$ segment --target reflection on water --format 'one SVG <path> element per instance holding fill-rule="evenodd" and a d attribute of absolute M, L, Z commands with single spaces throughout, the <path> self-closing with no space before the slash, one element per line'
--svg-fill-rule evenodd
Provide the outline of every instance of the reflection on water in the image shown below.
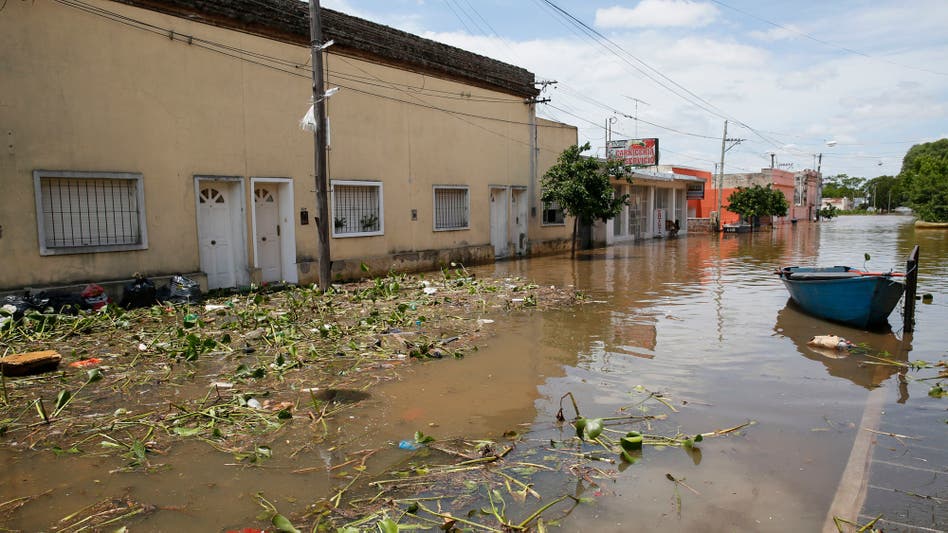
<path fill-rule="evenodd" d="M 910 339 L 901 339 L 890 331 L 883 333 L 873 333 L 836 325 L 829 325 L 804 313 L 792 300 L 788 300 L 787 304 L 778 314 L 774 331 L 792 340 L 800 354 L 811 360 L 821 362 L 831 376 L 847 379 L 860 386 L 870 389 L 877 387 L 899 371 L 899 367 L 886 364 L 862 354 L 863 346 L 868 347 L 870 355 L 881 356 L 899 362 L 906 362 L 911 348 Z M 813 336 L 825 334 L 830 327 L 838 335 L 858 346 L 852 352 L 813 347 L 806 344 Z"/>
<path fill-rule="evenodd" d="M 259 509 L 253 495 L 263 491 L 286 514 L 302 513 L 306 505 L 348 484 L 337 476 L 351 451 L 381 449 L 366 462 L 368 474 L 383 475 L 412 455 L 391 445 L 420 431 L 440 439 L 456 436 L 498 439 L 508 430 L 526 430 L 529 441 L 544 443 L 570 436 L 552 422 L 563 393 L 572 391 L 586 416 L 608 416 L 639 401 L 636 386 L 663 393 L 678 413 L 656 404 L 652 412 L 671 415 L 648 429 L 663 434 L 710 432 L 753 420 L 758 423 L 742 433 L 704 440 L 697 451 L 647 448 L 636 465 L 596 465 L 607 477 L 595 486 L 565 470 L 538 475 L 535 488 L 547 501 L 566 493 L 592 498 L 562 521 L 563 531 L 819 531 L 847 459 L 869 388 L 898 386 L 892 366 L 869 365 L 867 357 L 827 358 L 805 346 L 811 336 L 832 333 L 902 360 L 944 358 L 948 307 L 948 232 L 917 232 L 905 217 L 843 217 L 820 224 L 803 223 L 762 233 L 731 235 L 696 235 L 582 252 L 583 261 L 558 256 L 507 262 L 473 270 L 480 274 L 527 277 L 541 284 L 572 286 L 587 294 L 588 303 L 570 309 L 505 317 L 491 326 L 496 334 L 479 351 L 459 360 L 445 360 L 396 369 L 398 381 L 379 384 L 328 428 L 296 420 L 279 437 L 287 442 L 311 439 L 301 450 L 273 441 L 273 458 L 257 469 L 234 466 L 233 458 L 205 447 L 177 446 L 160 459 L 167 469 L 150 475 L 108 473 L 122 465 L 117 459 L 0 450 L 0 461 L 15 484 L 0 483 L 0 501 L 53 489 L 52 495 L 24 507 L 15 521 L 2 525 L 28 530 L 48 528 L 50 521 L 105 498 L 129 494 L 144 502 L 166 507 L 136 526 L 144 530 L 218 530 L 223 526 L 251 525 Z M 872 269 L 900 268 L 914 243 L 922 245 L 919 294 L 934 294 L 933 304 L 919 305 L 914 338 L 903 338 L 897 309 L 890 318 L 892 333 L 869 333 L 811 318 L 787 304 L 787 292 L 772 271 L 781 265 L 860 265 L 868 252 Z M 699 493 L 680 490 L 680 512 L 668 474 L 685 481 Z M 525 515 L 539 506 L 531 500 Z"/>

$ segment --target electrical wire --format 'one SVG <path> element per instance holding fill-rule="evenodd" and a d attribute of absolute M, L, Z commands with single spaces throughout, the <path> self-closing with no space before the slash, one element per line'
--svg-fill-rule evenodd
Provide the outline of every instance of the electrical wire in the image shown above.
<path fill-rule="evenodd" d="M 767 142 L 777 147 L 784 144 L 768 137 L 748 124 L 735 118 L 713 104 L 682 85 L 634 55 L 551 0 L 535 0 L 548 6 L 567 20 L 595 42 L 640 73 L 666 90 L 708 113 L 723 119 L 727 119 L 745 128 Z M 651 75 L 648 71 L 654 72 L 656 75 Z M 669 84 L 679 89 L 672 88 Z"/>
<path fill-rule="evenodd" d="M 916 67 L 876 57 L 864 52 L 836 44 L 816 37 L 811 34 L 771 21 L 730 5 L 720 0 L 710 0 L 721 6 L 777 28 L 793 33 L 822 45 L 852 54 L 861 56 L 872 60 L 886 63 L 903 68 L 919 71 L 942 76 L 948 76 L 948 73 L 936 71 L 920 67 Z"/>
<path fill-rule="evenodd" d="M 268 64 L 259 60 L 246 57 L 243 55 L 252 56 L 252 52 L 229 46 L 218 47 L 217 43 L 177 33 L 172 30 L 164 28 L 84 3 L 80 0 L 52 0 L 58 3 L 72 8 L 138 29 L 144 30 L 162 37 L 192 45 L 236 59 L 287 74 L 312 80 L 312 68 L 305 68 L 305 73 Z M 516 121 L 446 109 L 423 102 L 414 102 L 376 93 L 355 87 L 337 83 L 341 87 L 357 93 L 442 112 L 456 117 L 473 126 L 492 134 L 526 146 L 531 146 L 531 144 L 466 120 L 467 118 L 478 119 L 507 124 L 530 126 L 529 122 Z M 558 129 L 572 128 L 567 125 L 535 125 L 539 127 Z"/>
<path fill-rule="evenodd" d="M 443 2 L 452 12 L 455 16 L 461 23 L 469 34 L 472 35 L 476 33 L 468 26 L 466 22 L 455 9 L 452 3 L 448 0 L 443 0 Z"/>

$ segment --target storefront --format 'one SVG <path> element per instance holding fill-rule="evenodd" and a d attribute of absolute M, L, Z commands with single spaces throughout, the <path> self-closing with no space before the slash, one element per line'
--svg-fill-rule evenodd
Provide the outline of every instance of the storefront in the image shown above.
<path fill-rule="evenodd" d="M 703 181 L 698 178 L 679 174 L 636 171 L 631 176 L 632 183 L 617 180 L 613 185 L 617 195 L 629 195 L 628 200 L 619 215 L 605 224 L 605 239 L 607 246 L 614 243 L 672 236 L 676 234 L 676 226 L 678 235 L 687 233 L 687 188 L 690 183 Z"/>

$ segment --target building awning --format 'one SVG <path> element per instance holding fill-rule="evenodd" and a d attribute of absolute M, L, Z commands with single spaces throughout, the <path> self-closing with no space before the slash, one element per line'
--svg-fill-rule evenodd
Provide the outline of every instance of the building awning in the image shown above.
<path fill-rule="evenodd" d="M 655 172 L 651 172 L 640 170 L 636 170 L 631 173 L 632 182 L 639 181 L 663 182 L 670 183 L 705 183 L 704 179 L 688 175 L 671 173 Z"/>

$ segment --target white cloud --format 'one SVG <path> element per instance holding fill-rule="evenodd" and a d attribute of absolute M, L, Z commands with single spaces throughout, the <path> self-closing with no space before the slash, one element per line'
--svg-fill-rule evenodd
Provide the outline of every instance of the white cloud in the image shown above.
<path fill-rule="evenodd" d="M 778 79 L 778 83 L 781 88 L 789 90 L 815 90 L 822 86 L 826 83 L 838 77 L 838 72 L 834 67 L 823 65 L 809 69 L 792 71 L 787 72 Z"/>
<path fill-rule="evenodd" d="M 750 32 L 750 36 L 758 40 L 766 42 L 772 42 L 795 38 L 799 38 L 804 31 L 793 25 L 787 25 L 782 27 L 774 27 L 768 30 L 764 31 L 757 30 Z"/>
<path fill-rule="evenodd" d="M 789 47 L 771 40 L 753 40 L 744 32 L 719 33 L 716 27 L 691 30 L 686 36 L 659 29 L 623 33 L 611 37 L 616 43 L 721 110 L 707 111 L 671 93 L 684 91 L 664 80 L 665 88 L 636 71 L 630 64 L 608 53 L 593 40 L 562 36 L 519 41 L 457 33 L 425 33 L 426 37 L 517 65 L 536 73 L 538 79 L 552 79 L 561 82 L 543 92 L 559 110 L 539 105 L 539 115 L 578 126 L 581 142 L 588 141 L 601 152 L 603 144 L 603 123 L 613 113 L 589 101 L 601 102 L 630 116 L 636 112 L 631 97 L 649 103 L 638 107 L 639 123 L 621 116 L 613 128 L 617 136 L 660 136 L 667 161 L 711 170 L 719 156 L 723 119 L 716 111 L 731 117 L 728 135 L 748 140 L 727 153 L 727 169 L 751 172 L 769 164 L 769 158 L 761 155 L 791 145 L 781 150 L 780 163 L 794 163 L 796 168 L 812 167 L 815 154 L 824 153 L 822 170 L 827 174 L 843 173 L 866 176 L 898 173 L 903 146 L 879 146 L 880 139 L 915 140 L 938 137 L 948 113 L 948 78 L 895 65 L 922 65 L 937 71 L 948 55 L 948 42 L 938 38 L 926 43 L 917 36 L 905 36 L 914 46 L 902 48 L 898 42 L 882 51 L 871 51 L 875 37 L 860 38 L 850 21 L 854 18 L 878 20 L 870 6 L 867 13 L 852 12 L 834 22 L 843 32 L 832 35 L 835 42 L 873 54 L 869 58 L 799 39 L 800 46 Z M 649 125 L 644 120 L 717 140 L 677 134 Z M 807 21 L 806 31 L 822 38 L 828 31 Z M 875 157 L 868 157 L 843 145 L 864 146 L 867 153 L 885 160 L 881 167 Z M 734 123 L 733 118 L 751 125 L 774 143 Z M 831 138 L 840 144 L 831 148 L 824 143 Z"/>
<path fill-rule="evenodd" d="M 719 13 L 718 9 L 709 3 L 686 0 L 642 0 L 636 7 L 632 8 L 617 6 L 596 10 L 595 24 L 599 27 L 608 28 L 674 27 L 689 27 L 694 28 L 708 25 L 716 19 Z"/>

